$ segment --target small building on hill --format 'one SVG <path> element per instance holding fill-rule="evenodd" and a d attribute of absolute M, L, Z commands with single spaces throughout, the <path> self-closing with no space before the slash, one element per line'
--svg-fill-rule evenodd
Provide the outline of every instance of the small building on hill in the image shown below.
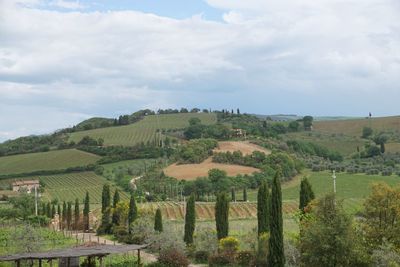
<path fill-rule="evenodd" d="M 246 131 L 242 129 L 238 128 L 234 128 L 233 130 L 232 128 L 232 136 L 235 137 L 242 137 L 246 138 Z"/>
<path fill-rule="evenodd" d="M 34 192 L 35 188 L 39 189 L 40 184 L 39 181 L 40 180 L 23 180 L 21 181 L 16 181 L 12 183 L 12 190 L 15 192 L 25 192 L 30 193 Z"/>

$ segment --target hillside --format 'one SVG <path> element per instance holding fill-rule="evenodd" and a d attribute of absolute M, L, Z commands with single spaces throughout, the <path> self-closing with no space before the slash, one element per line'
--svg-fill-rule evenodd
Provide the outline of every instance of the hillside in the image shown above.
<path fill-rule="evenodd" d="M 7 174 L 13 174 L 28 173 L 36 171 L 65 169 L 71 167 L 83 166 L 94 163 L 100 158 L 99 156 L 78 150 L 74 149 L 67 149 L 63 150 L 58 150 L 46 152 L 23 154 L 11 156 L 0 157 L 0 174 L 4 175 Z"/>
<path fill-rule="evenodd" d="M 363 127 L 370 127 L 376 131 L 391 131 L 400 132 L 400 116 L 394 116 L 392 117 L 384 117 L 368 119 L 365 118 L 361 119 L 337 120 L 333 121 L 318 121 L 314 122 L 313 126 L 313 130 L 326 133 L 338 134 L 342 134 L 354 137 L 358 137 L 361 136 Z"/>
<path fill-rule="evenodd" d="M 75 173 L 54 175 L 34 176 L 12 179 L 0 180 L 0 188 L 7 188 L 13 181 L 20 180 L 26 180 L 39 179 L 45 186 L 45 190 L 42 197 L 43 201 L 50 201 L 56 199 L 60 201 L 73 201 L 77 198 L 82 202 L 87 190 L 89 193 L 91 203 L 96 204 L 101 203 L 101 196 L 102 188 L 105 183 L 110 183 L 104 178 L 97 175 L 93 172 L 83 172 L 79 173 Z M 128 194 L 120 190 L 121 192 L 120 196 L 124 200 L 128 200 Z M 111 191 L 114 192 L 116 186 L 111 186 Z"/>
<path fill-rule="evenodd" d="M 143 142 L 151 142 L 156 141 L 157 129 L 167 130 L 174 129 L 180 129 L 188 126 L 190 118 L 199 118 L 205 125 L 216 123 L 216 116 L 212 113 L 180 113 L 178 114 L 173 114 L 151 115 L 145 117 L 141 120 L 135 123 L 124 126 L 111 127 L 71 133 L 69 137 L 69 141 L 79 142 L 84 136 L 89 136 L 96 139 L 103 138 L 105 145 L 134 145 Z"/>

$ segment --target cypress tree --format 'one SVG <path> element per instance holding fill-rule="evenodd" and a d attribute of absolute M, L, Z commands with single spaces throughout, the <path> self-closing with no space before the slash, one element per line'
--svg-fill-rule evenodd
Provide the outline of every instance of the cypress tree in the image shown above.
<path fill-rule="evenodd" d="M 89 201 L 90 203 L 89 194 L 87 190 L 84 202 L 83 217 L 84 215 L 84 230 L 87 231 L 89 230 L 89 218 L 90 206 Z"/>
<path fill-rule="evenodd" d="M 116 207 L 120 200 L 119 192 L 118 189 L 116 189 L 113 198 L 113 208 L 114 208 L 112 216 L 112 223 L 115 225 L 119 225 L 119 215 L 116 210 Z"/>
<path fill-rule="evenodd" d="M 59 203 L 57 206 L 57 212 L 60 217 L 61 215 L 61 207 Z"/>
<path fill-rule="evenodd" d="M 281 191 L 280 178 L 282 175 L 280 170 L 278 170 L 274 177 L 272 184 L 271 197 L 270 219 L 269 217 L 270 225 L 270 232 L 269 247 L 268 262 L 268 266 L 280 267 L 284 267 L 285 263 L 283 239 L 283 230 L 282 207 L 282 196 Z"/>
<path fill-rule="evenodd" d="M 102 195 L 102 214 L 110 205 L 111 195 L 110 190 L 110 186 L 108 184 L 104 184 L 103 186 Z"/>
<path fill-rule="evenodd" d="M 54 218 L 56 211 L 54 203 L 52 206 L 51 214 L 51 218 Z"/>
<path fill-rule="evenodd" d="M 159 208 L 156 210 L 155 217 L 154 230 L 160 232 L 162 232 L 163 231 L 162 216 L 160 208 Z"/>
<path fill-rule="evenodd" d="M 184 242 L 188 245 L 192 244 L 193 242 L 193 236 L 195 228 L 196 213 L 195 210 L 195 197 L 193 193 L 189 198 L 186 205 L 185 223 Z"/>
<path fill-rule="evenodd" d="M 300 188 L 300 192 L 299 209 L 303 212 L 304 212 L 304 208 L 315 198 L 315 196 L 310 183 L 309 183 L 307 178 L 303 178 L 301 182 Z"/>
<path fill-rule="evenodd" d="M 246 202 L 247 202 L 247 190 L 245 187 L 243 190 L 243 201 Z"/>
<path fill-rule="evenodd" d="M 46 206 L 46 214 L 48 218 L 51 218 L 51 209 L 50 202 L 48 202 Z"/>
<path fill-rule="evenodd" d="M 63 228 L 65 227 L 67 218 L 66 219 L 67 211 L 67 206 L 65 201 L 63 202 L 62 211 L 62 222 Z"/>
<path fill-rule="evenodd" d="M 137 206 L 135 200 L 134 194 L 132 192 L 130 199 L 129 207 L 128 218 L 128 232 L 131 233 L 131 225 L 136 219 L 138 215 L 138 211 Z"/>
<path fill-rule="evenodd" d="M 67 221 L 67 229 L 69 230 L 71 229 L 72 213 L 72 203 L 70 202 L 68 202 L 67 207 L 67 213 L 66 215 L 67 219 L 66 217 Z"/>
<path fill-rule="evenodd" d="M 80 218 L 79 201 L 79 200 L 77 197 L 75 201 L 74 214 L 74 224 L 76 231 L 78 228 Z"/>
<path fill-rule="evenodd" d="M 41 215 L 46 216 L 46 203 L 42 202 L 41 205 Z"/>
<path fill-rule="evenodd" d="M 118 203 L 119 203 L 120 199 L 119 191 L 120 190 L 116 189 L 113 197 L 113 208 L 115 208 Z"/>
<path fill-rule="evenodd" d="M 235 190 L 233 187 L 231 190 L 231 200 L 234 202 L 236 202 L 236 197 Z"/>
<path fill-rule="evenodd" d="M 215 215 L 217 234 L 218 239 L 220 239 L 224 238 L 228 236 L 229 228 L 229 202 L 227 198 L 225 193 L 219 193 L 217 196 L 216 204 L 215 209 Z"/>
<path fill-rule="evenodd" d="M 258 235 L 262 234 L 263 233 L 269 232 L 269 215 L 270 217 L 269 210 L 270 205 L 269 200 L 269 189 L 266 183 L 264 181 L 259 188 L 257 196 L 257 208 L 258 230 Z"/>

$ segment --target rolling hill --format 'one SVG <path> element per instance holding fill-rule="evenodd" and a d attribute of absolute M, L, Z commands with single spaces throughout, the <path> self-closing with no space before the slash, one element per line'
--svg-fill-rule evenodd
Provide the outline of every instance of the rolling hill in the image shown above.
<path fill-rule="evenodd" d="M 100 157 L 96 155 L 74 149 L 67 149 L 63 150 L 58 150 L 46 152 L 23 154 L 10 156 L 0 157 L 0 175 L 9 174 L 15 174 L 28 173 L 36 171 L 41 171 L 65 169 L 71 167 L 84 166 L 96 162 Z"/>
<path fill-rule="evenodd" d="M 211 113 L 181 113 L 179 114 L 150 115 L 135 123 L 129 125 L 104 128 L 77 132 L 70 134 L 69 141 L 79 142 L 84 136 L 89 136 L 96 139 L 103 138 L 105 145 L 134 145 L 142 142 L 155 141 L 158 128 L 164 130 L 176 129 L 180 129 L 188 126 L 190 118 L 199 118 L 203 124 L 211 124 L 216 123 L 217 119 L 215 114 Z"/>

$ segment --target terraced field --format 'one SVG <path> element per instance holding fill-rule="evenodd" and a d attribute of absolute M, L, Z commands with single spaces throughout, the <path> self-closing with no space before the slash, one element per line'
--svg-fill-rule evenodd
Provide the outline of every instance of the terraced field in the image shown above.
<path fill-rule="evenodd" d="M 0 157 L 0 174 L 13 174 L 26 173 L 43 170 L 55 170 L 87 165 L 96 162 L 100 157 L 96 155 L 74 149 L 68 149 L 64 150 L 60 150 L 45 152 L 25 154 L 2 157 Z"/>
<path fill-rule="evenodd" d="M 215 114 L 209 113 L 185 113 L 181 114 L 173 114 L 153 115 L 147 116 L 142 120 L 136 123 L 124 126 L 111 127 L 79 132 L 70 134 L 69 140 L 72 141 L 79 142 L 83 137 L 88 135 L 95 139 L 104 138 L 104 145 L 134 145 L 143 142 L 145 143 L 149 141 L 152 142 L 157 140 L 157 130 L 159 129 L 163 130 L 176 129 L 180 129 L 188 126 L 190 118 L 199 118 L 203 124 L 211 124 L 216 123 L 216 118 Z"/>
<path fill-rule="evenodd" d="M 61 201 L 73 201 L 77 198 L 83 200 L 87 191 L 89 192 L 90 198 L 90 202 L 94 204 L 101 203 L 101 194 L 103 185 L 108 182 L 105 178 L 97 175 L 93 172 L 82 172 L 78 173 L 74 173 L 54 175 L 25 177 L 21 179 L 14 179 L 0 180 L 0 187 L 5 187 L 11 184 L 12 181 L 17 180 L 25 180 L 38 179 L 45 184 L 45 191 L 42 198 L 46 201 L 57 199 Z M 121 199 L 126 200 L 128 199 L 128 195 L 124 192 L 121 191 Z M 116 189 L 113 185 L 111 192 L 112 192 Z"/>
<path fill-rule="evenodd" d="M 140 204 L 140 208 L 145 211 L 150 213 L 154 213 L 158 207 L 160 208 L 164 218 L 170 220 L 183 220 L 185 211 L 184 210 L 184 204 L 181 202 L 156 202 L 152 203 L 148 203 Z M 234 203 L 230 203 L 230 210 L 229 219 L 247 219 L 256 218 L 257 211 L 256 206 L 256 202 L 238 202 Z M 202 220 L 214 220 L 214 209 L 215 203 L 209 202 L 202 202 L 200 203 L 196 203 L 196 213 L 197 219 Z M 283 210 L 285 214 L 291 214 L 297 210 L 298 204 L 294 201 L 287 201 L 283 203 Z"/>

